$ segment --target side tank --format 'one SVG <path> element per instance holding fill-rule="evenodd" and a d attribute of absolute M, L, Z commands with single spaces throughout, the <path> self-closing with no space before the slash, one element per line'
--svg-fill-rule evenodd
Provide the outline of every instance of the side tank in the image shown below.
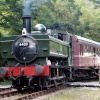
<path fill-rule="evenodd" d="M 38 48 L 38 53 L 36 58 L 30 63 L 28 64 L 34 64 L 39 63 L 46 64 L 46 58 L 50 56 L 54 56 L 54 55 L 59 57 L 63 56 L 61 57 L 66 57 L 67 59 L 68 55 L 68 43 L 60 40 L 51 36 L 46 34 L 42 34 L 40 31 L 39 35 L 36 31 L 35 33 L 31 35 L 35 40 L 36 42 L 37 40 Z M 0 50 L 0 55 L 3 60 L 4 58 L 4 63 L 1 65 L 6 66 L 14 66 L 17 62 L 14 57 L 12 51 L 12 45 L 14 41 L 18 36 L 11 36 L 7 37 L 2 37 L 0 40 L 1 49 Z"/>

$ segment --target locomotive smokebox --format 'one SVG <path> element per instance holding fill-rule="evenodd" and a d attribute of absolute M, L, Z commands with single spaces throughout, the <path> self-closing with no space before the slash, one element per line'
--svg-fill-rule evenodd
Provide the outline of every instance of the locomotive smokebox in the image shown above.
<path fill-rule="evenodd" d="M 31 21 L 32 11 L 32 7 L 34 0 L 25 0 L 23 4 L 23 17 L 22 15 L 23 23 L 23 28 L 26 28 L 27 33 L 31 33 Z"/>

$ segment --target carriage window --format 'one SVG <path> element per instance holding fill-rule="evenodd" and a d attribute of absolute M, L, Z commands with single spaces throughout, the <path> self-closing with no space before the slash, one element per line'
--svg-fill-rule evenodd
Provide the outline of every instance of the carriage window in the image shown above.
<path fill-rule="evenodd" d="M 86 44 L 85 46 L 85 52 L 89 51 L 88 50 L 88 46 Z"/>
<path fill-rule="evenodd" d="M 96 53 L 96 48 L 94 46 L 93 51 L 93 53 Z"/>
<path fill-rule="evenodd" d="M 93 53 L 93 47 L 91 47 L 91 53 Z"/>
<path fill-rule="evenodd" d="M 79 53 L 81 56 L 81 43 L 79 46 Z"/>
<path fill-rule="evenodd" d="M 98 47 L 97 50 L 97 55 L 100 56 L 100 49 Z"/>
<path fill-rule="evenodd" d="M 90 45 L 90 50 L 88 51 L 92 52 L 91 49 L 92 51 L 92 47 Z"/>
<path fill-rule="evenodd" d="M 99 48 L 97 48 L 97 53 L 99 50 Z"/>
<path fill-rule="evenodd" d="M 79 51 L 80 55 L 83 55 L 83 45 L 81 43 L 79 46 Z"/>
<path fill-rule="evenodd" d="M 100 49 L 98 47 L 98 50 L 97 55 L 100 56 Z"/>

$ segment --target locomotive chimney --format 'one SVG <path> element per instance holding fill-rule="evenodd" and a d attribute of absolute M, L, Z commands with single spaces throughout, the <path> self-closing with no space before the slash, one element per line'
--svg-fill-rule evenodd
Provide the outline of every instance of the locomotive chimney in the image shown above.
<path fill-rule="evenodd" d="M 25 0 L 23 4 L 23 17 L 22 15 L 23 23 L 23 28 L 26 28 L 27 33 L 30 33 L 31 35 L 31 21 L 32 11 L 32 7 L 34 0 Z"/>

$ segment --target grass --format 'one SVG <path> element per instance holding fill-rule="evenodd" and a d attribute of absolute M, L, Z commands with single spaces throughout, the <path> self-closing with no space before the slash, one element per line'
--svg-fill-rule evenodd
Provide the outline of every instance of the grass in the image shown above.
<path fill-rule="evenodd" d="M 44 100 L 100 100 L 100 88 L 80 88 L 76 87 L 78 88 L 74 88 L 66 89 L 65 91 L 60 93 L 56 95 L 51 96 Z"/>
<path fill-rule="evenodd" d="M 2 78 L 4 79 L 0 79 L 0 85 L 11 85 L 12 84 L 11 80 L 7 78 Z"/>

